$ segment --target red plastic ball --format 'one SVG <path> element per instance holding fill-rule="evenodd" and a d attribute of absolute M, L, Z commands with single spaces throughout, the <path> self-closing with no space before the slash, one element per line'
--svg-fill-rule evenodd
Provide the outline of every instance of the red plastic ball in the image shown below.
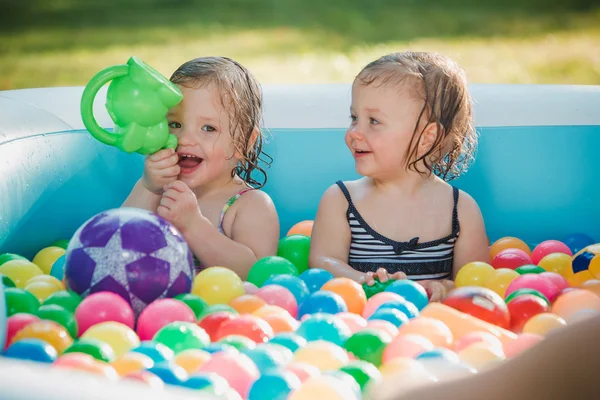
<path fill-rule="evenodd" d="M 34 315 L 23 313 L 18 313 L 11 316 L 7 319 L 7 323 L 6 340 L 4 345 L 4 349 L 7 349 L 12 340 L 13 336 L 19 331 L 24 328 L 31 323 L 39 321 L 38 317 Z"/>
<path fill-rule="evenodd" d="M 531 294 L 522 294 L 524 295 L 517 296 L 508 302 L 507 307 L 510 314 L 510 322 L 511 324 L 510 329 L 515 332 L 520 332 L 527 321 L 532 317 L 538 314 L 546 312 L 550 312 L 550 307 L 547 302 L 542 299 L 538 296 Z"/>
<path fill-rule="evenodd" d="M 510 315 L 507 307 L 503 299 L 496 293 L 489 289 L 481 287 L 462 287 L 452 291 L 442 302 L 443 304 L 497 326 L 508 329 L 510 325 Z"/>
<path fill-rule="evenodd" d="M 236 318 L 236 315 L 230 312 L 224 311 L 220 311 L 207 315 L 201 319 L 197 324 L 206 331 L 212 342 L 216 341 L 218 331 L 220 327 L 224 322 L 232 320 Z"/>
<path fill-rule="evenodd" d="M 548 240 L 543 242 L 542 242 L 536 246 L 531 255 L 532 262 L 537 265 L 546 255 L 554 253 L 563 253 L 568 255 L 573 256 L 571 249 L 565 244 L 559 241 L 555 240 Z"/>
<path fill-rule="evenodd" d="M 501 251 L 492 259 L 491 265 L 496 269 L 505 268 L 515 270 L 519 267 L 525 265 L 533 263 L 531 257 L 524 251 L 520 249 L 513 248 L 509 248 Z"/>
<path fill-rule="evenodd" d="M 267 322 L 260 318 L 253 315 L 240 315 L 233 319 L 223 322 L 217 331 L 216 338 L 217 341 L 229 335 L 240 335 L 248 338 L 257 343 L 264 343 L 274 336 L 273 330 Z"/>

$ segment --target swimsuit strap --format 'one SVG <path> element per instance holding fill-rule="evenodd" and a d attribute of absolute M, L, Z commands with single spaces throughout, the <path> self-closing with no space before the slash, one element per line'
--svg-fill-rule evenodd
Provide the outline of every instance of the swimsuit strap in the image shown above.
<path fill-rule="evenodd" d="M 223 223 L 225 215 L 227 211 L 236 200 L 242 195 L 247 192 L 251 190 L 253 190 L 253 188 L 245 188 L 240 191 L 229 199 L 223 207 L 223 208 L 220 215 L 219 228 L 220 233 L 224 233 L 223 227 Z"/>

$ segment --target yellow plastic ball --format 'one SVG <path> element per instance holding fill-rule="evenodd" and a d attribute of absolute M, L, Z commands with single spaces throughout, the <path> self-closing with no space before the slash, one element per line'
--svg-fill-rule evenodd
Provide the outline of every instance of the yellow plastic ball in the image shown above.
<path fill-rule="evenodd" d="M 483 262 L 471 262 L 461 267 L 456 276 L 455 283 L 455 287 L 474 286 L 482 287 L 485 281 L 495 270 L 492 266 L 487 263 Z"/>
<path fill-rule="evenodd" d="M 488 343 L 480 341 L 481 342 L 476 342 L 468 346 L 459 352 L 458 355 L 460 359 L 477 370 L 480 371 L 486 367 L 500 361 L 504 360 L 506 358 L 502 349 Z"/>
<path fill-rule="evenodd" d="M 347 364 L 349 361 L 349 356 L 345 349 L 333 343 L 322 340 L 318 340 L 307 343 L 307 345 L 297 350 L 294 354 L 293 362 L 303 362 L 315 366 L 321 371 L 336 370 Z"/>
<path fill-rule="evenodd" d="M 399 357 L 390 360 L 386 362 L 379 367 L 383 379 L 385 379 L 391 376 L 395 375 L 409 371 L 413 371 L 420 370 L 425 371 L 424 365 L 412 358 L 404 357 Z"/>
<path fill-rule="evenodd" d="M 41 280 L 42 281 L 34 281 L 27 284 L 24 289 L 25 290 L 33 294 L 37 298 L 40 303 L 42 303 L 51 295 L 56 292 L 63 290 L 59 286 L 58 288 L 56 284 Z"/>
<path fill-rule="evenodd" d="M 484 287 L 492 290 L 505 299 L 505 293 L 507 288 L 513 280 L 520 276 L 519 272 L 506 268 L 498 268 L 491 274 L 487 278 L 484 283 Z"/>
<path fill-rule="evenodd" d="M 588 269 L 574 274 L 571 271 L 571 274 L 570 274 L 565 277 L 571 287 L 577 287 L 587 281 L 595 279 Z"/>
<path fill-rule="evenodd" d="M 35 276 L 28 281 L 26 285 L 28 285 L 34 282 L 45 282 L 55 286 L 58 290 L 66 290 L 63 282 L 53 276 L 44 274 L 43 275 L 39 275 Z"/>
<path fill-rule="evenodd" d="M 140 371 L 146 369 L 150 368 L 154 365 L 154 361 L 148 356 L 144 354 L 136 352 L 128 352 L 121 357 L 112 362 L 111 364 L 119 376 L 123 376 Z"/>
<path fill-rule="evenodd" d="M 73 342 L 73 340 L 65 328 L 56 322 L 47 320 L 40 320 L 32 323 L 19 330 L 11 340 L 11 344 L 23 339 L 39 339 L 51 345 L 57 352 L 60 356 Z"/>
<path fill-rule="evenodd" d="M 192 293 L 200 297 L 210 305 L 221 304 L 227 304 L 232 300 L 244 294 L 245 292 L 242 281 L 236 273 L 227 268 L 221 267 L 211 267 L 204 270 L 197 275 L 194 280 L 192 289 Z"/>
<path fill-rule="evenodd" d="M 12 280 L 17 288 L 24 289 L 28 281 L 35 276 L 43 274 L 42 270 L 35 264 L 27 260 L 16 259 L 18 260 L 12 260 L 0 265 L 0 273 L 6 276 Z"/>
<path fill-rule="evenodd" d="M 51 246 L 43 249 L 38 252 L 34 258 L 32 262 L 38 266 L 45 274 L 50 274 L 52 266 L 56 260 L 65 254 L 66 250 L 60 247 L 55 246 Z"/>
<path fill-rule="evenodd" d="M 551 253 L 542 258 L 539 262 L 538 266 L 549 272 L 554 272 L 566 277 L 569 273 L 571 267 L 571 263 L 572 257 L 567 254 L 563 253 Z"/>
<path fill-rule="evenodd" d="M 527 321 L 522 330 L 523 333 L 531 333 L 538 334 L 542 336 L 546 336 L 550 332 L 556 329 L 564 327 L 567 325 L 566 321 L 558 315 L 551 313 L 541 313 L 534 316 Z"/>
<path fill-rule="evenodd" d="M 119 358 L 134 348 L 140 345 L 140 340 L 136 333 L 130 328 L 122 323 L 111 321 L 107 321 L 90 327 L 80 338 L 95 339 L 106 343 L 113 349 L 116 358 Z"/>
<path fill-rule="evenodd" d="M 192 374 L 195 372 L 205 363 L 211 358 L 211 354 L 209 352 L 199 349 L 187 349 L 177 354 L 174 359 L 173 362 L 183 368 L 188 374 Z"/>
<path fill-rule="evenodd" d="M 313 377 L 308 379 L 297 389 L 292 392 L 288 398 L 290 400 L 314 400 L 318 399 L 337 400 L 356 400 L 357 396 L 353 391 L 351 386 L 347 385 L 343 380 L 330 376 L 323 376 Z"/>

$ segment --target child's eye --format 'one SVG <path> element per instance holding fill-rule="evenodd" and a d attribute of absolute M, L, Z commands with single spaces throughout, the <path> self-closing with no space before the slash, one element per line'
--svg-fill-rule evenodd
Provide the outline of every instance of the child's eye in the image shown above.
<path fill-rule="evenodd" d="M 379 124 L 379 121 L 376 120 L 372 118 L 370 118 L 370 123 L 374 125 Z"/>
<path fill-rule="evenodd" d="M 357 121 L 357 117 L 354 115 L 350 115 L 350 118 L 353 123 Z"/>
<path fill-rule="evenodd" d="M 215 130 L 217 129 L 212 126 L 208 125 L 204 125 L 202 128 L 202 130 L 209 132 L 210 132 L 217 131 Z"/>
<path fill-rule="evenodd" d="M 171 128 L 176 129 L 177 129 L 181 128 L 181 124 L 177 122 L 169 122 L 168 126 Z"/>

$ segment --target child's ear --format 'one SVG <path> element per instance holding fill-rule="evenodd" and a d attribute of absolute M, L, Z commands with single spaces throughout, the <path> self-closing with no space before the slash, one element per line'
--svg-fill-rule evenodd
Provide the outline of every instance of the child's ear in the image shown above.
<path fill-rule="evenodd" d="M 255 144 L 258 139 L 259 133 L 259 129 L 255 127 L 252 132 L 246 148 L 245 150 L 247 154 L 253 148 Z M 243 154 L 240 154 L 239 150 L 236 150 L 236 157 L 239 159 L 244 159 Z"/>
<path fill-rule="evenodd" d="M 418 152 L 420 157 L 421 156 L 429 152 L 435 143 L 438 136 L 443 132 L 439 131 L 444 128 L 438 127 L 438 123 L 432 122 L 426 126 L 420 139 Z"/>

